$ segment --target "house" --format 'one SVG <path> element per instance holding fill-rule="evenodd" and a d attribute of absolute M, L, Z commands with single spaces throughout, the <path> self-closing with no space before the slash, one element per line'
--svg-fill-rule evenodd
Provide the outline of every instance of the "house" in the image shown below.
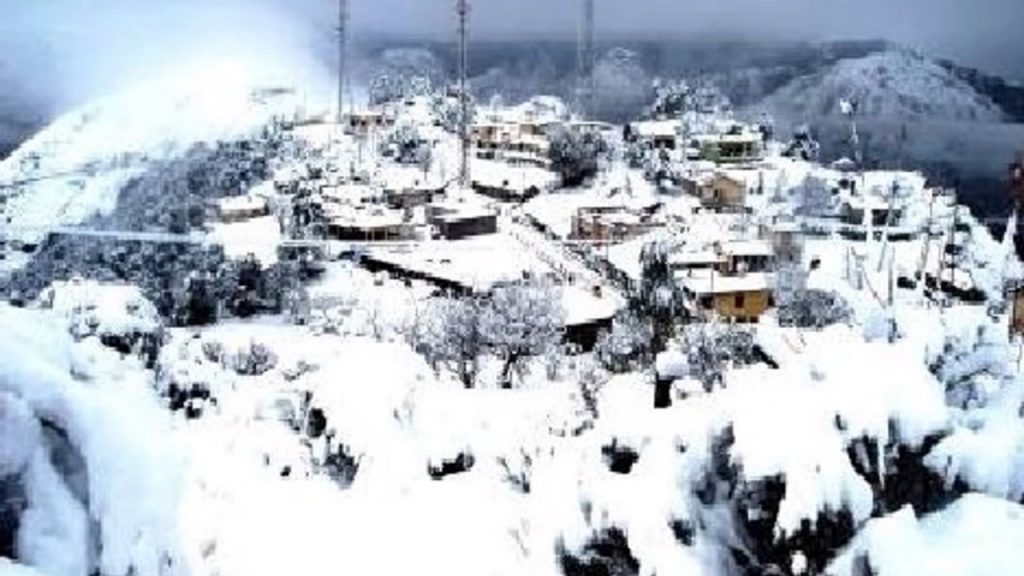
<path fill-rule="evenodd" d="M 269 215 L 270 211 L 266 198 L 252 195 L 230 197 L 224 198 L 217 201 L 217 214 L 221 221 L 228 223 L 240 222 Z"/>
<path fill-rule="evenodd" d="M 478 236 L 493 234 L 497 233 L 497 214 L 492 210 L 475 204 L 451 202 L 447 203 L 436 203 L 428 206 L 428 222 L 436 228 L 438 233 L 442 238 L 453 241 Z"/>
<path fill-rule="evenodd" d="M 844 201 L 840 210 L 840 217 L 843 223 L 855 226 L 870 225 L 878 227 L 898 223 L 902 215 L 902 210 L 878 195 L 870 194 L 853 196 Z"/>
<path fill-rule="evenodd" d="M 478 194 L 503 202 L 526 202 L 544 192 L 552 190 L 557 180 L 556 175 L 548 170 L 536 167 L 516 167 L 500 162 L 481 161 L 474 164 L 474 168 L 472 172 L 472 187 Z"/>
<path fill-rule="evenodd" d="M 471 143 L 477 158 L 485 160 L 500 160 L 515 166 L 533 166 L 545 168 L 550 165 L 549 153 L 550 145 L 547 136 L 551 124 L 528 121 L 494 121 L 474 124 L 471 128 Z"/>
<path fill-rule="evenodd" d="M 394 120 L 388 115 L 381 111 L 371 110 L 360 110 L 349 113 L 345 116 L 343 122 L 344 129 L 346 133 L 358 135 L 367 135 L 392 125 Z"/>
<path fill-rule="evenodd" d="M 567 286 L 562 289 L 562 306 L 564 313 L 565 341 L 576 346 L 584 352 L 593 351 L 602 332 L 611 331 L 614 318 L 624 304 L 615 294 L 607 293 L 599 286 L 595 286 L 591 289 L 575 286 Z"/>
<path fill-rule="evenodd" d="M 726 264 L 724 272 L 730 274 L 765 273 L 770 272 L 774 269 L 775 255 L 772 244 L 766 241 L 758 240 L 728 242 L 720 246 L 720 250 L 724 257 Z"/>
<path fill-rule="evenodd" d="M 718 164 L 732 164 L 758 162 L 764 158 L 763 135 L 759 132 L 739 124 L 733 124 L 720 133 L 701 135 L 697 137 L 691 146 L 700 150 L 702 159 L 714 162 Z"/>
<path fill-rule="evenodd" d="M 740 212 L 746 209 L 747 187 L 745 183 L 721 172 L 717 172 L 711 175 L 703 175 L 683 179 L 683 189 L 700 199 L 703 208 L 719 212 Z"/>
<path fill-rule="evenodd" d="M 680 122 L 675 120 L 662 120 L 660 121 L 647 121 L 631 123 L 628 127 L 628 135 L 649 149 L 660 150 L 676 150 L 678 146 L 679 135 L 681 128 Z"/>
<path fill-rule="evenodd" d="M 413 235 L 412 226 L 406 221 L 403 212 L 378 205 L 336 205 L 330 204 L 325 206 L 326 233 L 329 238 L 341 241 L 364 242 L 397 241 L 410 239 Z"/>
<path fill-rule="evenodd" d="M 659 227 L 659 224 L 651 220 L 652 211 L 620 206 L 594 206 L 579 208 L 572 218 L 572 230 L 569 239 L 576 240 L 585 240 L 601 242 L 619 243 L 631 240 L 644 235 Z"/>
<path fill-rule="evenodd" d="M 676 277 L 687 299 L 691 312 L 697 315 L 713 313 L 726 320 L 735 322 L 754 323 L 772 306 L 771 276 L 764 273 L 754 273 L 738 275 L 723 275 L 713 271 L 698 271 L 685 274 L 677 274 Z"/>
<path fill-rule="evenodd" d="M 768 241 L 748 240 L 713 244 L 708 250 L 675 252 L 669 256 L 669 267 L 674 272 L 689 276 L 695 272 L 706 273 L 715 272 L 722 275 L 737 275 L 751 273 L 770 273 L 774 268 L 775 257 L 773 247 Z"/>

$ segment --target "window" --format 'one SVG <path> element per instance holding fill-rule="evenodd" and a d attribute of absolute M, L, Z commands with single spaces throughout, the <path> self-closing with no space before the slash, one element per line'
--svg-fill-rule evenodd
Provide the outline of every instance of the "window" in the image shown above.
<path fill-rule="evenodd" d="M 745 308 L 745 295 L 740 294 L 735 296 L 735 308 L 741 310 Z"/>

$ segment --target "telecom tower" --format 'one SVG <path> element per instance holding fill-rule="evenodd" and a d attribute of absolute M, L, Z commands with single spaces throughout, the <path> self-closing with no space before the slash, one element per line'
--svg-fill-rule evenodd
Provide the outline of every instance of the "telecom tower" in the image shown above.
<path fill-rule="evenodd" d="M 339 125 L 343 122 L 346 84 L 347 44 L 348 24 L 349 13 L 348 8 L 348 0 L 338 0 L 338 67 L 336 113 L 336 120 Z"/>
<path fill-rule="evenodd" d="M 577 107 L 581 117 L 587 117 L 593 113 L 594 87 L 594 80 L 593 75 L 595 64 L 595 7 L 594 0 L 582 0 L 580 25 L 578 31 L 577 54 Z"/>
<path fill-rule="evenodd" d="M 456 8 L 458 19 L 459 49 L 459 82 L 460 118 L 460 148 L 461 158 L 459 179 L 460 187 L 464 190 L 471 188 L 470 161 L 470 142 L 468 76 L 468 29 L 470 8 L 468 0 L 457 0 Z"/>

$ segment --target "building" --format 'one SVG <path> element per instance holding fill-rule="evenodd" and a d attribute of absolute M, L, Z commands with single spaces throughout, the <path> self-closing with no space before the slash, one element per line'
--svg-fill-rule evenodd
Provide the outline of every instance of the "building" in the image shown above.
<path fill-rule="evenodd" d="M 514 166 L 533 166 L 545 168 L 550 166 L 550 143 L 547 135 L 553 124 L 549 123 L 526 121 L 515 122 L 498 121 L 473 124 L 471 128 L 471 143 L 476 157 L 485 160 L 499 160 Z"/>
<path fill-rule="evenodd" d="M 269 215 L 270 211 L 266 198 L 252 195 L 239 196 L 223 198 L 217 201 L 216 210 L 220 220 L 227 223 L 240 222 Z"/>
<path fill-rule="evenodd" d="M 481 195 L 503 202 L 526 202 L 540 194 L 552 190 L 557 180 L 557 176 L 551 171 L 537 167 L 514 167 L 502 162 L 479 161 L 475 164 L 472 172 L 473 180 L 472 185 L 474 190 Z"/>
<path fill-rule="evenodd" d="M 388 127 L 393 125 L 394 121 L 392 117 L 381 111 L 373 110 L 360 110 L 349 113 L 345 116 L 343 126 L 346 133 L 358 135 L 367 135 Z"/>
<path fill-rule="evenodd" d="M 581 351 L 590 352 L 594 349 L 602 333 L 611 330 L 614 318 L 624 304 L 618 297 L 605 291 L 599 286 L 595 286 L 590 289 L 576 286 L 566 286 L 561 289 L 562 299 L 562 306 L 564 313 L 565 342 L 577 346 Z"/>
<path fill-rule="evenodd" d="M 741 212 L 746 209 L 747 187 L 745 183 L 721 172 L 715 172 L 714 174 L 683 178 L 683 190 L 700 199 L 703 208 L 717 212 Z"/>
<path fill-rule="evenodd" d="M 647 121 L 631 123 L 628 127 L 628 136 L 647 148 L 657 150 L 676 150 L 679 146 L 679 141 L 681 126 L 680 122 L 675 120 L 662 120 L 660 121 Z"/>
<path fill-rule="evenodd" d="M 844 201 L 840 209 L 840 217 L 843 223 L 855 226 L 870 225 L 878 227 L 890 224 L 898 224 L 902 215 L 902 210 L 880 196 L 872 195 L 860 195 L 851 197 Z"/>
<path fill-rule="evenodd" d="M 720 133 L 697 136 L 691 146 L 700 150 L 701 158 L 719 164 L 734 164 L 758 162 L 764 159 L 763 135 L 759 132 L 739 124 L 734 124 L 727 127 Z"/>
<path fill-rule="evenodd" d="M 379 205 L 341 205 L 327 204 L 325 208 L 326 234 L 330 239 L 342 241 L 363 242 L 375 242 L 408 240 L 414 236 L 413 226 L 406 220 L 403 212 Z"/>
<path fill-rule="evenodd" d="M 445 239 L 453 241 L 478 236 L 493 234 L 497 233 L 497 214 L 492 210 L 475 204 L 450 202 L 443 204 L 433 204 L 428 207 L 428 222 L 435 227 L 439 236 Z"/>
<path fill-rule="evenodd" d="M 709 273 L 714 272 L 721 275 L 732 276 L 753 273 L 768 273 L 773 271 L 775 266 L 774 248 L 770 242 L 757 240 L 716 243 L 704 250 L 675 252 L 669 256 L 669 267 L 675 273 L 689 276 L 695 273 Z"/>
<path fill-rule="evenodd" d="M 598 242 L 621 243 L 640 237 L 661 226 L 652 220 L 653 211 L 622 206 L 580 207 L 572 219 L 571 240 L 585 240 Z"/>
<path fill-rule="evenodd" d="M 764 273 L 754 273 L 738 275 L 723 275 L 713 271 L 699 271 L 686 274 L 677 274 L 677 279 L 687 299 L 691 312 L 697 315 L 715 314 L 725 320 L 744 323 L 757 323 L 760 318 L 772 305 L 771 276 Z"/>

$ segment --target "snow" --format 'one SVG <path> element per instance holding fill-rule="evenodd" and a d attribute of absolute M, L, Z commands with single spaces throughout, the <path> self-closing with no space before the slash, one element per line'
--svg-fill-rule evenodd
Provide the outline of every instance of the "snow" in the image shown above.
<path fill-rule="evenodd" d="M 997 122 L 1003 120 L 1003 114 L 997 105 L 935 62 L 908 50 L 894 49 L 869 55 L 863 58 L 842 60 L 832 67 L 818 74 L 797 79 L 768 97 L 759 107 L 769 110 L 774 116 L 811 119 L 821 115 L 836 117 L 842 115 L 839 106 L 843 99 L 856 101 L 858 117 L 890 117 L 929 120 L 961 120 L 987 122 Z"/>
<path fill-rule="evenodd" d="M 157 403 L 137 361 L 124 359 L 101 347 L 94 337 L 75 345 L 68 331 L 67 320 L 49 312 L 17 310 L 0 304 L 0 346 L 7 361 L 0 363 L 0 399 L 20 406 L 21 420 L 30 412 L 37 422 L 44 420 L 65 431 L 74 450 L 80 454 L 88 476 L 81 495 L 58 474 L 38 435 L 27 430 L 17 436 L 33 454 L 25 464 L 28 505 L 17 547 L 25 560 L 45 573 L 67 576 L 89 574 L 92 561 L 105 573 L 128 573 L 153 576 L 167 573 L 166 561 L 178 561 L 180 551 L 176 528 L 181 458 L 169 436 L 169 420 Z M 97 558 L 91 558 L 88 545 L 94 537 L 100 545 Z"/>
<path fill-rule="evenodd" d="M 226 257 L 234 259 L 240 259 L 253 254 L 262 265 L 267 266 L 277 263 L 278 255 L 278 247 L 283 239 L 280 225 L 276 216 L 265 216 L 232 223 L 219 222 L 212 225 L 208 237 L 209 241 L 217 243 L 223 247 Z"/>
<path fill-rule="evenodd" d="M 114 209 L 120 189 L 153 162 L 176 157 L 197 143 L 250 134 L 276 117 L 291 118 L 302 110 L 302 96 L 288 87 L 296 79 L 250 63 L 212 60 L 193 64 L 66 113 L 0 163 L 0 182 L 26 182 L 7 195 L 6 216 L 13 218 L 27 239 L 39 238 L 46 229 L 79 224 L 97 214 L 108 214 Z M 286 86 L 280 90 L 266 89 Z"/>
<path fill-rule="evenodd" d="M 94 281 L 77 279 L 67 282 L 56 282 L 41 294 L 38 300 L 41 307 L 52 311 L 58 317 L 65 320 L 74 333 L 82 333 L 90 329 L 100 334 L 114 335 L 151 333 L 161 325 L 159 315 L 153 306 L 134 285 L 101 284 Z"/>
<path fill-rule="evenodd" d="M 553 273 L 551 268 L 523 249 L 515 239 L 503 234 L 493 234 L 451 242 L 426 242 L 418 244 L 413 248 L 396 249 L 376 248 L 371 251 L 373 258 L 410 271 L 453 282 L 476 290 L 487 291 L 497 283 L 520 280 L 525 272 L 540 277 Z"/>
<path fill-rule="evenodd" d="M 769 291 L 773 285 L 773 279 L 771 275 L 762 273 L 752 273 L 735 276 L 727 276 L 711 271 L 677 272 L 677 278 L 681 286 L 695 295 L 745 293 Z"/>
<path fill-rule="evenodd" d="M 870 522 L 846 552 L 830 566 L 829 573 L 842 576 L 858 574 L 854 567 L 857 555 L 865 554 L 874 574 L 883 576 L 926 573 L 943 576 L 999 576 L 1017 574 L 1024 563 L 1024 550 L 1020 546 L 1024 533 L 1024 509 L 1016 504 L 979 495 L 967 495 L 943 511 L 918 519 L 909 508 Z"/>
<path fill-rule="evenodd" d="M 866 551 L 877 574 L 1006 574 L 1024 565 L 1020 501 L 1024 496 L 1024 391 L 1015 344 L 1006 336 L 1003 285 L 1020 270 L 1007 243 L 998 244 L 966 210 L 956 217 L 968 226 L 960 279 L 990 296 L 985 306 L 932 302 L 921 288 L 889 288 L 889 274 L 939 273 L 939 243 L 916 233 L 925 228 L 949 230 L 956 210 L 944 196 L 933 201 L 920 174 L 882 171 L 861 174 L 856 195 L 840 198 L 882 207 L 895 180 L 907 241 L 849 240 L 830 233 L 802 238 L 808 288 L 833 293 L 851 309 L 850 318 L 819 330 L 781 328 L 769 312 L 758 327 L 705 326 L 722 334 L 748 329 L 773 366 L 728 364 L 714 387 L 692 377 L 689 349 L 679 344 L 654 358 L 658 376 L 679 378 L 672 407 L 653 411 L 650 368 L 612 376 L 589 355 L 531 358 L 516 390 L 497 389 L 500 359 L 484 353 L 476 389 L 466 389 L 444 365 L 431 365 L 423 348 L 437 289 L 423 281 L 402 282 L 346 262 L 326 262 L 323 276 L 307 285 L 311 312 L 305 326 L 281 315 L 229 321 L 203 328 L 166 328 L 135 287 L 76 279 L 54 284 L 26 310 L 0 306 L 0 478 L 16 477 L 28 508 L 19 518 L 17 566 L 0 558 L 0 574 L 183 576 L 358 573 L 559 574 L 557 545 L 578 553 L 595 533 L 614 526 L 626 533 L 642 574 L 720 574 L 732 567 L 732 549 L 743 546 L 742 518 L 734 518 L 735 495 L 780 478 L 786 482 L 772 534 L 784 539 L 828 513 L 849 512 L 858 533 L 829 571 L 852 576 L 854 557 Z M 295 93 L 253 93 L 259 73 L 218 66 L 141 88 L 64 117 L 0 166 L 0 179 L 41 176 L 91 165 L 94 175 L 31 183 L 7 204 L 18 225 L 70 225 L 111 207 L 120 183 L 154 160 L 174 157 L 192 143 L 247 132 L 277 114 L 293 114 Z M 639 281 L 641 249 L 655 239 L 680 249 L 673 264 L 716 262 L 715 245 L 725 254 L 771 257 L 773 250 L 757 233 L 791 212 L 793 191 L 811 175 L 831 185 L 848 176 L 813 164 L 770 156 L 756 170 L 725 170 L 751 188 L 761 181 L 767 193 L 748 197 L 749 215 L 696 213 L 694 198 L 662 195 L 637 172 L 613 162 L 589 188 L 542 193 L 522 211 L 564 239 L 581 207 L 654 209 L 663 229 L 604 251 L 611 263 Z M 377 260 L 482 291 L 528 276 L 565 281 L 557 290 L 568 325 L 612 318 L 626 300 L 570 250 L 521 223 L 519 209 L 504 207 L 498 233 L 455 242 L 427 241 L 371 250 Z M 865 437 L 886 450 L 929 448 L 923 463 L 947 482 L 974 490 L 944 510 L 919 519 L 908 509 L 880 518 L 872 481 L 860 475 L 847 451 Z M 455 137 L 423 127 L 440 141 L 429 173 L 368 159 L 370 185 L 330 187 L 324 192 L 338 202 L 454 173 Z M 275 217 L 212 225 L 210 235 L 232 258 L 253 254 L 269 265 L 283 236 Z M 680 279 L 695 292 L 771 290 L 771 275 L 714 276 L 698 273 Z M 164 334 L 156 367 L 103 346 L 104 335 Z M 330 128 L 305 126 L 295 132 L 338 157 L 353 153 Z M 539 99 L 524 108 L 493 112 L 561 121 L 566 109 L 555 100 Z M 464 215 L 493 214 L 492 206 L 470 192 L 452 192 L 445 205 Z M 480 161 L 480 178 L 547 178 L 547 172 Z M 612 445 L 637 455 L 629 473 L 612 470 L 606 453 Z M 432 123 L 428 101 L 398 111 L 398 122 Z M 472 455 L 472 468 L 436 480 L 428 471 Z M 785 556 L 792 574 L 813 572 L 812 550 Z M 679 544 L 670 526 L 676 520 L 694 528 L 692 545 Z M 197 392 L 182 411 L 167 406 L 175 391 Z M 718 499 L 709 505 L 694 493 L 712 483 Z M 267 360 L 254 375 L 241 368 L 264 351 Z M 334 206 L 335 215 L 361 219 L 367 211 Z M 333 464 L 340 452 L 353 460 L 354 474 Z M 325 417 L 324 430 L 313 434 L 313 410 Z M 892 454 L 880 454 L 872 464 L 884 473 Z M 736 479 L 717 478 L 721 457 Z M 365 221 L 394 222 L 395 214 L 383 212 Z M 868 80 L 884 72 L 864 68 Z"/>

